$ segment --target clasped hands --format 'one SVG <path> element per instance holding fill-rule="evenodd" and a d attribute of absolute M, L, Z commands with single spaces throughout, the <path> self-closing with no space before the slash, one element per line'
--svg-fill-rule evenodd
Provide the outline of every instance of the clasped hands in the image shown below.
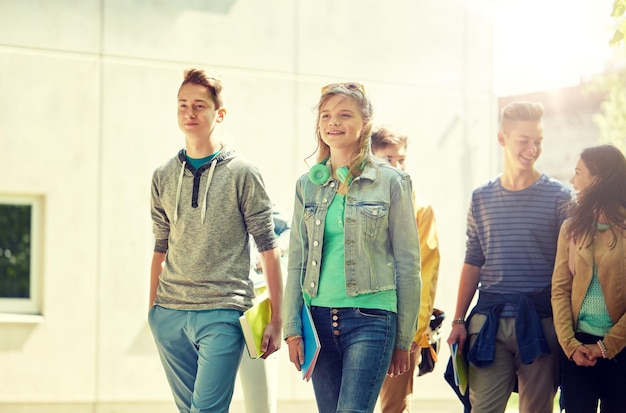
<path fill-rule="evenodd" d="M 585 344 L 577 347 L 571 357 L 572 360 L 579 366 L 590 367 L 595 365 L 598 358 L 602 358 L 602 354 L 596 344 Z"/>

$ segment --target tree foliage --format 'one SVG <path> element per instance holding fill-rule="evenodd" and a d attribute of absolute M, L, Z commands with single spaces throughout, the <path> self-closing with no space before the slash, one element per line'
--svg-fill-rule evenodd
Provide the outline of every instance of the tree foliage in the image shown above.
<path fill-rule="evenodd" d="M 619 148 L 626 154 L 626 70 L 623 69 L 610 72 L 598 77 L 595 82 L 595 86 L 597 90 L 605 94 L 605 98 L 601 105 L 601 113 L 594 115 L 594 120 L 598 126 L 600 131 L 600 140 L 604 143 L 611 143 Z"/>
<path fill-rule="evenodd" d="M 30 267 L 31 223 L 31 207 L 27 205 L 14 205 L 0 204 L 0 297 L 7 298 L 28 298 L 30 294 Z"/>
<path fill-rule="evenodd" d="M 596 91 L 604 94 L 605 98 L 601 105 L 601 113 L 595 114 L 594 119 L 600 130 L 600 140 L 604 143 L 611 143 L 626 153 L 626 49 L 622 46 L 626 45 L 626 0 L 614 0 L 611 16 L 615 21 L 616 27 L 615 33 L 609 42 L 614 49 L 613 55 L 605 73 L 596 77 L 592 87 Z"/>
<path fill-rule="evenodd" d="M 625 16 L 626 8 L 626 0 L 614 0 L 611 16 L 616 19 L 617 25 L 616 29 L 613 36 L 610 40 L 611 46 L 615 47 L 619 47 L 621 43 L 625 42 L 626 30 L 626 20 Z"/>

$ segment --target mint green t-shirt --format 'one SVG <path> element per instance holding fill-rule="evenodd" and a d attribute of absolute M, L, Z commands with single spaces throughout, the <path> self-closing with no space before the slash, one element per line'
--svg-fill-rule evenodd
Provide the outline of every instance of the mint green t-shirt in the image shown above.
<path fill-rule="evenodd" d="M 335 308 L 347 307 L 362 308 L 373 308 L 397 312 L 397 297 L 395 289 L 349 297 L 346 293 L 344 237 L 344 223 L 345 195 L 336 194 L 329 207 L 326 217 L 324 231 L 324 238 L 318 295 L 311 299 L 311 305 Z"/>

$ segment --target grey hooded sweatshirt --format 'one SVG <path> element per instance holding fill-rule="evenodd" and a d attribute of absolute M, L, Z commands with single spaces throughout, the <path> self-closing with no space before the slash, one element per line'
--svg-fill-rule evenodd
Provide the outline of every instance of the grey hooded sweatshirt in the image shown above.
<path fill-rule="evenodd" d="M 272 206 L 259 171 L 255 166 L 225 146 L 212 161 L 196 170 L 187 162 L 184 150 L 153 172 L 151 199 L 151 213 L 155 238 L 155 252 L 166 252 L 163 270 L 160 275 L 155 304 L 166 308 L 185 310 L 232 309 L 244 311 L 251 306 L 254 295 L 253 283 L 249 280 L 250 256 L 249 233 L 253 237 L 259 253 L 276 247 L 272 216 Z"/>

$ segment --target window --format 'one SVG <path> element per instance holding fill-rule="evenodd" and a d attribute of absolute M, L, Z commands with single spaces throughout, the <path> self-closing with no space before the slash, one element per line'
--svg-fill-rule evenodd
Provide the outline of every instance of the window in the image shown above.
<path fill-rule="evenodd" d="M 15 195 L 0 195 L 0 313 L 35 314 L 41 314 L 41 271 L 40 267 L 41 255 L 40 243 L 41 239 L 42 198 L 37 196 Z"/>

